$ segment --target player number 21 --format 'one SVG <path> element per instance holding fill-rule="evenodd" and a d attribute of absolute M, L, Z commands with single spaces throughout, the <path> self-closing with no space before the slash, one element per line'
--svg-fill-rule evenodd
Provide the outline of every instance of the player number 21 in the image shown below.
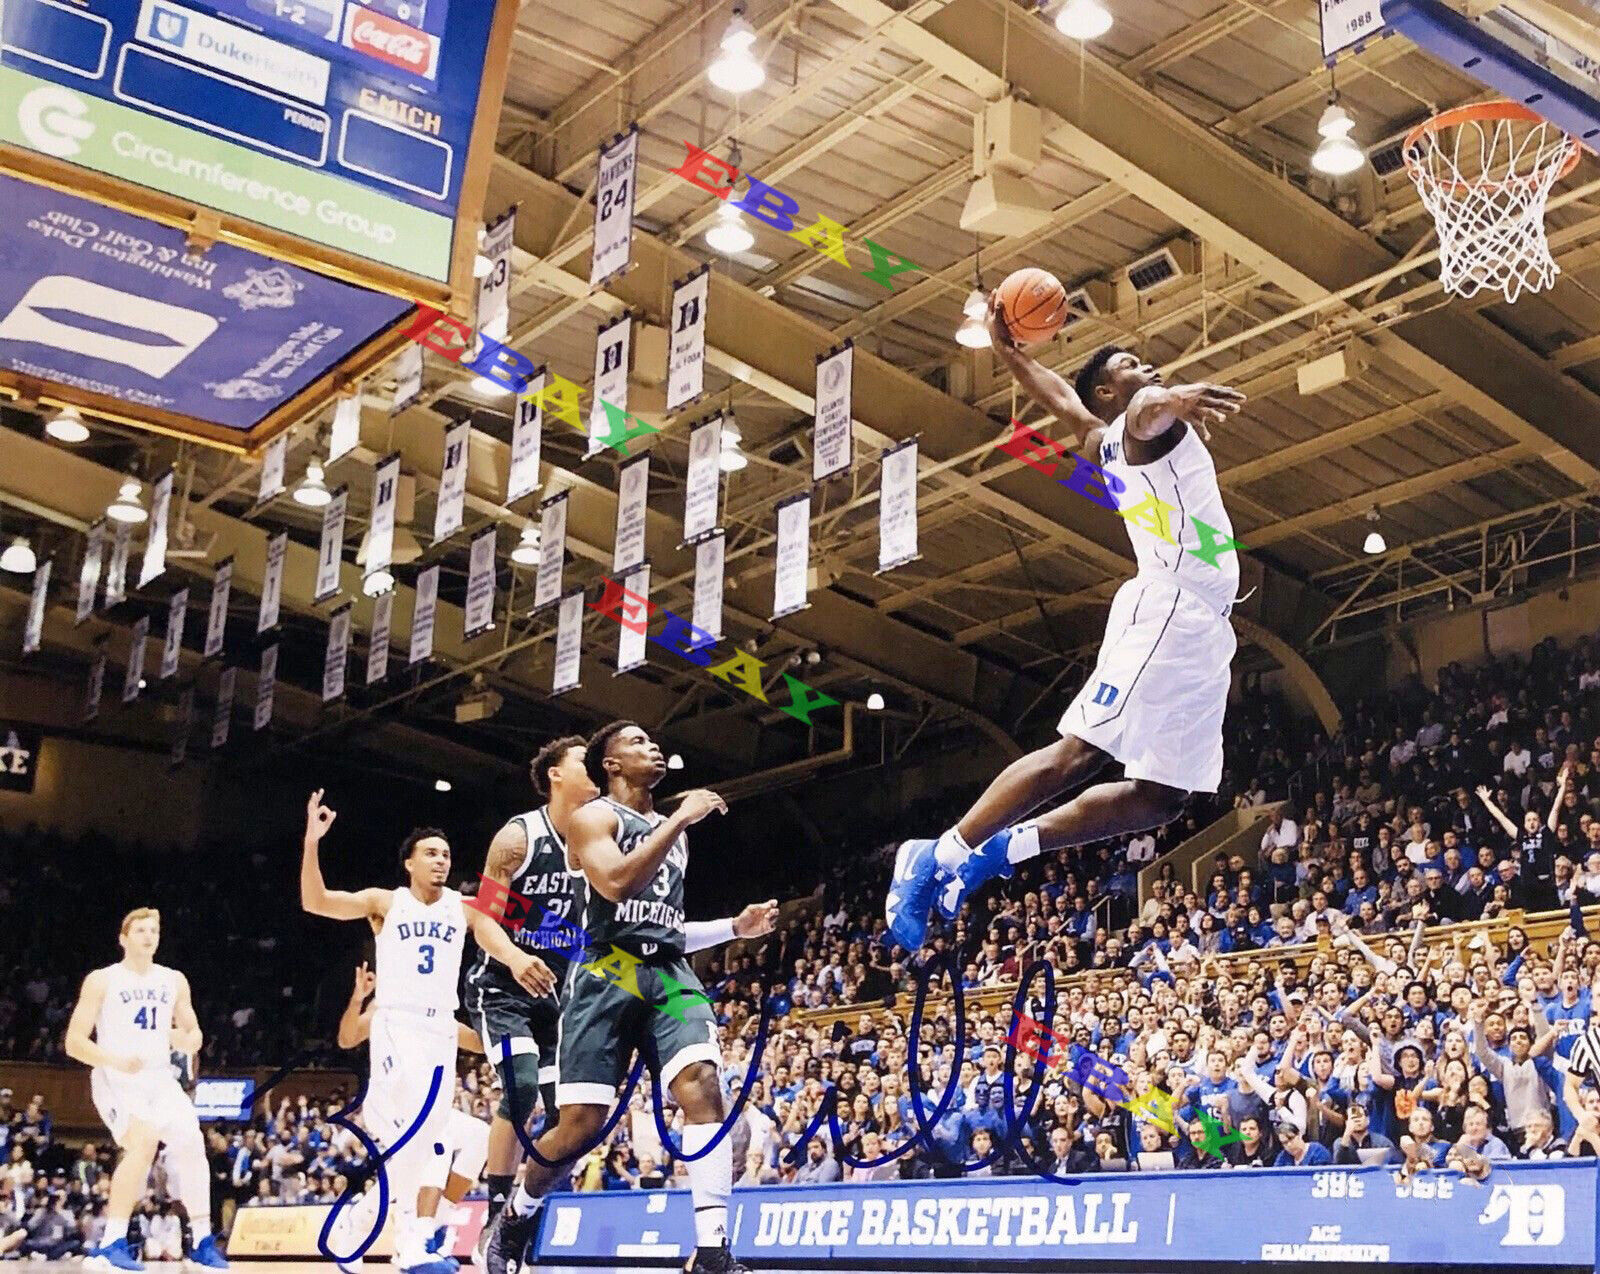
<path fill-rule="evenodd" d="M 417 968 L 417 972 L 426 974 L 434 971 L 434 959 L 435 949 L 432 944 L 422 944 L 419 948 L 422 958 Z"/>

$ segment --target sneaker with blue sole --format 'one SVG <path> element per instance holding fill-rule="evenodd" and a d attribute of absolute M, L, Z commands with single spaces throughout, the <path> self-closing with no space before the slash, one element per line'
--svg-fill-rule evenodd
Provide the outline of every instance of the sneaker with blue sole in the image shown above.
<path fill-rule="evenodd" d="M 186 1260 L 186 1264 L 194 1268 L 229 1269 L 230 1264 L 217 1243 L 215 1235 L 208 1235 L 196 1244 Z"/>
<path fill-rule="evenodd" d="M 446 1249 L 453 1245 L 449 1240 L 449 1231 L 447 1226 L 440 1225 L 425 1245 L 425 1250 L 451 1266 L 453 1271 L 460 1269 L 460 1262 Z"/>
<path fill-rule="evenodd" d="M 981 843 L 954 872 L 943 876 L 935 893 L 935 904 L 944 920 L 953 920 L 964 902 L 983 885 L 998 877 L 1010 877 L 1014 872 L 1007 853 L 1015 828 L 1006 828 Z"/>
<path fill-rule="evenodd" d="M 895 940 L 909 952 L 915 953 L 923 945 L 930 911 L 934 904 L 936 892 L 951 877 L 939 867 L 935 854 L 936 840 L 923 839 L 902 842 L 897 850 L 893 873 L 886 901 L 885 914 L 889 929 Z"/>
<path fill-rule="evenodd" d="M 84 1257 L 82 1264 L 87 1269 L 113 1269 L 138 1272 L 144 1271 L 145 1267 L 133 1254 L 125 1236 L 102 1246 Z"/>
<path fill-rule="evenodd" d="M 458 1267 L 454 1260 L 435 1259 L 417 1265 L 406 1267 L 401 1267 L 403 1274 L 454 1274 Z"/>

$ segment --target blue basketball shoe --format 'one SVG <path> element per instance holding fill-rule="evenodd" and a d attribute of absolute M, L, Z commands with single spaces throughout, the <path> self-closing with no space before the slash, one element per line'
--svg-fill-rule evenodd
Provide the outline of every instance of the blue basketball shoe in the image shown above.
<path fill-rule="evenodd" d="M 935 904 L 945 920 L 953 920 L 968 897 L 983 885 L 997 877 L 1009 878 L 1014 872 L 1007 853 L 1011 839 L 1017 828 L 1005 828 L 981 843 L 952 874 L 943 872 L 935 894 Z"/>
<path fill-rule="evenodd" d="M 940 868 L 935 857 L 936 840 L 921 839 L 902 842 L 897 849 L 893 874 L 886 901 L 885 913 L 890 931 L 896 941 L 909 952 L 915 952 L 923 945 L 929 913 L 934 903 L 936 890 L 951 877 Z"/>
<path fill-rule="evenodd" d="M 214 1235 L 208 1235 L 195 1244 L 190 1254 L 186 1259 L 186 1263 L 192 1267 L 224 1270 L 230 1268 L 230 1264 L 219 1247 Z"/>
<path fill-rule="evenodd" d="M 125 1236 L 95 1250 L 83 1258 L 83 1267 L 91 1269 L 114 1269 L 126 1271 L 141 1272 L 146 1268 L 133 1254 Z"/>

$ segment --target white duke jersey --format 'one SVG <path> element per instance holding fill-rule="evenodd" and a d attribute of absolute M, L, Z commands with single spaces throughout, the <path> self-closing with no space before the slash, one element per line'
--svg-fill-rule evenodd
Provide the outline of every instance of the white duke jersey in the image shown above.
<path fill-rule="evenodd" d="M 1153 528 L 1156 519 L 1148 513 L 1126 524 L 1141 577 L 1163 577 L 1194 593 L 1226 614 L 1237 596 L 1240 572 L 1237 550 L 1215 553 L 1215 567 L 1188 551 L 1204 549 L 1208 543 L 1190 520 L 1197 517 L 1215 532 L 1209 543 L 1215 546 L 1233 538 L 1232 524 L 1224 507 L 1212 457 L 1192 426 L 1184 426 L 1184 437 L 1163 458 L 1145 465 L 1129 465 L 1124 452 L 1125 416 L 1120 415 L 1106 429 L 1100 445 L 1100 466 L 1122 482 L 1124 490 L 1113 497 L 1124 512 L 1153 496 L 1174 511 L 1165 513 L 1171 540 L 1163 539 Z"/>
<path fill-rule="evenodd" d="M 390 908 L 375 940 L 377 988 L 374 1008 L 422 1014 L 432 1017 L 453 1017 L 458 1004 L 457 987 L 467 928 L 462 897 L 456 890 L 444 887 L 439 898 L 429 905 L 415 896 L 408 887 L 398 887 L 393 890 Z"/>
<path fill-rule="evenodd" d="M 95 1025 L 95 1039 L 101 1048 L 113 1054 L 136 1056 L 163 1069 L 169 1065 L 174 1008 L 178 998 L 179 974 L 170 967 L 154 964 L 147 973 L 140 974 L 120 963 L 105 967 L 105 993 Z"/>

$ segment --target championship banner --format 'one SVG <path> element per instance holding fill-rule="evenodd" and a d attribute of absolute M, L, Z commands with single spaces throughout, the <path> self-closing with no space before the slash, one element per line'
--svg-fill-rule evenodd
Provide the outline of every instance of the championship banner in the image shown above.
<path fill-rule="evenodd" d="M 780 503 L 777 507 L 776 555 L 772 620 L 776 620 L 807 607 L 807 579 L 809 564 L 809 524 L 811 512 L 811 492 L 803 492 Z"/>
<path fill-rule="evenodd" d="M 424 361 L 423 346 L 413 342 L 407 342 L 394 362 L 395 388 L 390 411 L 391 416 L 398 414 L 418 399 L 422 394 L 424 371 Z"/>
<path fill-rule="evenodd" d="M 434 638 L 434 630 L 440 566 L 436 563 L 422 572 L 417 578 L 414 593 L 414 607 L 409 646 L 408 666 L 414 666 L 432 657 Z"/>
<path fill-rule="evenodd" d="M 174 735 L 171 747 L 171 768 L 181 767 L 186 761 L 190 733 L 193 725 L 194 705 L 194 687 L 190 685 L 184 688 L 180 694 Z"/>
<path fill-rule="evenodd" d="M 1332 67 L 1341 51 L 1380 34 L 1386 29 L 1381 0 L 1320 0 L 1319 9 L 1321 45 L 1324 63 Z"/>
<path fill-rule="evenodd" d="M 469 421 L 463 421 L 445 430 L 443 458 L 436 503 L 433 542 L 436 546 L 462 528 L 466 501 L 471 427 Z"/>
<path fill-rule="evenodd" d="M 275 643 L 262 650 L 257 686 L 257 694 L 254 712 L 253 729 L 259 732 L 270 724 L 273 714 L 275 698 L 275 684 L 279 653 L 279 645 Z"/>
<path fill-rule="evenodd" d="M 329 466 L 353 450 L 360 442 L 361 398 L 358 392 L 349 396 L 342 397 L 337 401 L 330 428 L 328 462 Z M 419 350 L 421 346 L 413 346 Z"/>
<path fill-rule="evenodd" d="M 491 524 L 478 533 L 471 541 L 467 590 L 463 612 L 464 624 L 464 639 L 469 641 L 493 629 L 495 625 L 493 616 L 496 578 L 495 553 L 497 534 L 495 525 Z"/>
<path fill-rule="evenodd" d="M 600 149 L 596 196 L 596 216 L 590 282 L 591 289 L 629 267 L 631 259 L 631 237 L 636 189 L 636 174 L 639 134 L 636 123 L 606 147 Z"/>
<path fill-rule="evenodd" d="M 722 636 L 724 573 L 724 562 L 726 538 L 725 532 L 719 532 L 702 540 L 696 547 L 696 557 L 692 622 L 695 628 L 710 633 L 720 641 Z"/>
<path fill-rule="evenodd" d="M 186 587 L 174 593 L 169 602 L 159 674 L 161 680 L 171 679 L 178 671 L 190 593 Z"/>
<path fill-rule="evenodd" d="M 268 540 L 262 591 L 258 610 L 257 635 L 263 634 L 278 626 L 280 616 L 282 581 L 286 558 L 288 533 L 284 530 Z"/>
<path fill-rule="evenodd" d="M 147 538 L 137 585 L 142 588 L 164 573 L 169 534 L 169 521 L 175 474 L 170 468 L 153 484 L 150 515 L 147 526 Z"/>
<path fill-rule="evenodd" d="M 313 597 L 313 602 L 320 604 L 340 591 L 342 559 L 348 501 L 348 486 L 342 485 L 334 491 L 328 504 L 324 506 L 319 543 L 318 565 Z"/>
<path fill-rule="evenodd" d="M 849 470 L 853 459 L 852 417 L 853 343 L 847 340 L 842 346 L 817 358 L 814 412 L 814 430 L 813 481 L 818 482 Z"/>
<path fill-rule="evenodd" d="M 104 607 L 109 609 L 125 600 L 127 595 L 127 571 L 130 552 L 131 528 L 128 523 L 118 522 L 113 525 L 112 549 L 107 567 L 105 584 Z"/>
<path fill-rule="evenodd" d="M 40 649 L 53 559 L 46 559 L 36 567 L 24 632 L 22 646 L 22 654 L 35 653 Z"/>
<path fill-rule="evenodd" d="M 545 374 L 542 368 L 530 381 L 528 387 L 516 400 L 504 505 L 509 506 L 539 489 L 542 434 L 542 403 L 538 396 L 544 389 Z"/>
<path fill-rule="evenodd" d="M 644 621 L 648 616 L 648 605 L 645 614 L 637 624 L 623 622 L 619 627 L 617 675 L 628 672 L 646 662 L 646 634 Z M 621 582 L 628 594 L 648 600 L 651 569 L 649 563 L 644 563 L 625 576 Z"/>
<path fill-rule="evenodd" d="M 287 432 L 276 437 L 266 448 L 259 476 L 258 492 L 255 504 L 258 509 L 285 491 L 286 460 L 289 437 Z"/>
<path fill-rule="evenodd" d="M 538 610 L 561 597 L 565 547 L 568 492 L 564 491 L 541 503 L 541 525 L 540 558 L 537 570 L 534 609 Z"/>
<path fill-rule="evenodd" d="M 210 745 L 213 750 L 225 745 L 229 737 L 236 686 L 237 670 L 234 666 L 223 669 L 220 675 L 217 700 L 215 705 Z"/>
<path fill-rule="evenodd" d="M 149 615 L 144 615 L 137 620 L 131 629 L 129 655 L 121 698 L 124 704 L 130 703 L 138 698 L 143 681 L 146 648 L 150 625 Z"/>
<path fill-rule="evenodd" d="M 368 533 L 365 572 L 367 577 L 390 568 L 392 559 L 400 467 L 400 457 L 397 452 L 379 461 L 374 471 L 374 484 Z"/>
<path fill-rule="evenodd" d="M 102 693 L 107 662 L 106 637 L 102 636 L 95 641 L 95 652 L 90 667 L 83 720 L 88 723 L 97 720 Z"/>
<path fill-rule="evenodd" d="M 671 310 L 673 324 L 670 338 L 666 395 L 666 413 L 671 414 L 697 399 L 704 391 L 704 375 L 706 356 L 706 311 L 709 289 L 710 263 L 702 266 L 674 289 Z"/>
<path fill-rule="evenodd" d="M 366 668 L 366 684 L 370 686 L 386 678 L 388 667 L 393 604 L 395 591 L 391 589 L 374 599 L 373 614 Z"/>
<path fill-rule="evenodd" d="M 558 609 L 558 623 L 553 668 L 552 695 L 557 696 L 577 688 L 580 684 L 581 641 L 584 605 L 584 593 L 581 587 L 562 598 Z"/>
<path fill-rule="evenodd" d="M 84 559 L 81 566 L 74 622 L 80 624 L 92 614 L 101 574 L 107 529 L 106 520 L 102 518 L 88 527 Z"/>
<path fill-rule="evenodd" d="M 917 501 L 918 441 L 913 438 L 883 452 L 880 459 L 879 547 L 877 575 L 919 558 L 918 544 Z"/>
<path fill-rule="evenodd" d="M 233 559 L 231 556 L 222 560 L 216 567 L 209 604 L 206 637 L 202 657 L 209 659 L 220 653 L 223 648 L 233 569 Z"/>
<path fill-rule="evenodd" d="M 718 416 L 691 429 L 689 435 L 689 454 L 685 483 L 685 502 L 683 544 L 693 543 L 713 532 L 717 528 L 719 509 L 722 418 Z"/>
<path fill-rule="evenodd" d="M 346 685 L 346 668 L 352 621 L 353 602 L 346 602 L 331 614 L 324 666 L 322 688 L 322 702 L 326 704 L 344 697 Z"/>
<path fill-rule="evenodd" d="M 612 431 L 605 404 L 609 403 L 614 410 L 625 415 L 627 410 L 630 347 L 631 343 L 631 316 L 624 314 L 612 322 L 598 328 L 593 389 L 589 418 L 589 436 L 584 459 L 588 459 L 603 449 L 603 441 Z"/>
<path fill-rule="evenodd" d="M 650 453 L 646 451 L 624 462 L 618 469 L 619 488 L 614 543 L 613 574 L 625 573 L 644 561 L 646 549 L 646 523 Z"/>
<path fill-rule="evenodd" d="M 510 289 L 509 272 L 514 239 L 515 211 L 514 206 L 485 229 L 481 251 L 490 263 L 490 272 L 479 282 L 475 325 L 478 331 L 497 340 L 504 338 L 509 328 L 509 301 Z"/>

